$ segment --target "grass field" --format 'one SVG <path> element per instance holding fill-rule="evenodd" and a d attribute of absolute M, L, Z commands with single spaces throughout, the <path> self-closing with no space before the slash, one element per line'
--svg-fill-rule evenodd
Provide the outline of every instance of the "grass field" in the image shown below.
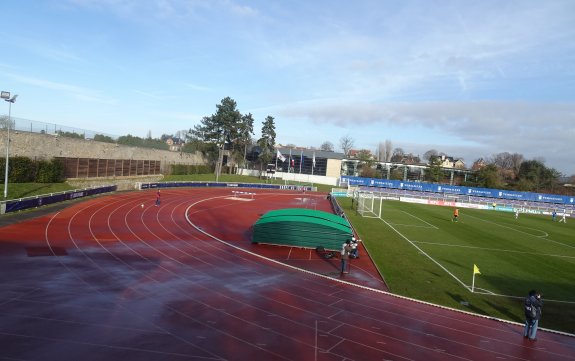
<path fill-rule="evenodd" d="M 575 220 L 569 218 L 567 224 L 554 222 L 548 217 L 522 214 L 516 221 L 513 214 L 488 210 L 460 209 L 460 222 L 451 222 L 453 208 L 404 203 L 396 201 L 384 201 L 382 219 L 364 218 L 351 211 L 351 199 L 338 198 L 393 292 L 399 294 L 463 310 L 519 322 L 524 322 L 522 301 L 530 289 L 541 290 L 545 302 L 541 327 L 575 333 Z M 470 292 L 474 263 L 482 273 L 475 276 L 475 293 Z"/>

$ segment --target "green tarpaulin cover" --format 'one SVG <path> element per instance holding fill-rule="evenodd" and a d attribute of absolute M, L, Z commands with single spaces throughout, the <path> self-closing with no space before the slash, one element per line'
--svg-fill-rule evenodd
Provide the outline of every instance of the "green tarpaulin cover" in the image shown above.
<path fill-rule="evenodd" d="M 271 211 L 265 214 L 255 223 L 252 241 L 254 243 L 265 243 L 310 248 L 315 248 L 320 246 L 328 250 L 340 250 L 343 243 L 352 238 L 352 230 L 350 224 L 345 218 L 326 212 L 301 208 L 290 208 Z"/>

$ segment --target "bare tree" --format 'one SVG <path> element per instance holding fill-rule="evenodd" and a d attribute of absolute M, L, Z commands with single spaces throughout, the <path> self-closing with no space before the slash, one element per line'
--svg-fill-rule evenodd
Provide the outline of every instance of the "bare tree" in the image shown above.
<path fill-rule="evenodd" d="M 424 153 L 423 158 L 429 162 L 431 162 L 432 158 L 433 158 L 439 155 L 439 153 L 438 151 L 434 149 L 431 149 Z"/>
<path fill-rule="evenodd" d="M 392 142 L 389 140 L 385 140 L 385 142 L 379 142 L 376 154 L 377 152 L 377 157 L 378 161 L 387 162 L 389 162 L 393 154 L 392 153 Z"/>
<path fill-rule="evenodd" d="M 320 150 L 325 151 L 329 151 L 333 152 L 334 151 L 334 147 L 333 143 L 329 142 L 330 141 L 326 141 L 322 143 L 320 147 Z"/>
<path fill-rule="evenodd" d="M 387 140 L 386 138 L 385 143 L 385 161 L 390 163 L 392 155 L 392 150 L 393 148 L 391 140 Z"/>
<path fill-rule="evenodd" d="M 340 139 L 340 147 L 343 151 L 345 156 L 347 157 L 348 156 L 350 151 L 353 147 L 354 146 L 354 142 L 353 137 L 352 139 L 350 135 L 346 135 Z"/>
<path fill-rule="evenodd" d="M 378 161 L 385 161 L 385 150 L 384 143 L 379 141 L 376 153 L 376 157 Z"/>
<path fill-rule="evenodd" d="M 520 169 L 522 162 L 523 164 L 524 159 L 523 155 L 518 153 L 515 153 L 511 155 L 512 169 L 514 173 L 514 175 L 517 179 Z"/>
<path fill-rule="evenodd" d="M 517 178 L 522 162 L 523 163 L 524 159 L 523 155 L 516 153 L 503 152 L 495 154 L 489 159 L 489 163 L 496 165 L 501 171 L 502 175 L 505 179 L 513 178 Z"/>
<path fill-rule="evenodd" d="M 500 168 L 505 169 L 511 169 L 510 153 L 506 152 L 501 152 L 503 153 L 498 153 L 493 155 L 489 161 L 489 163 L 493 164 Z"/>
<path fill-rule="evenodd" d="M 404 150 L 402 148 L 398 147 L 393 150 L 393 153 L 391 157 L 391 161 L 394 162 L 400 162 L 403 158 L 405 154 Z"/>
<path fill-rule="evenodd" d="M 186 130 L 178 130 L 177 132 L 176 130 L 175 137 L 176 137 L 180 139 L 186 138 L 185 137 L 188 131 Z"/>

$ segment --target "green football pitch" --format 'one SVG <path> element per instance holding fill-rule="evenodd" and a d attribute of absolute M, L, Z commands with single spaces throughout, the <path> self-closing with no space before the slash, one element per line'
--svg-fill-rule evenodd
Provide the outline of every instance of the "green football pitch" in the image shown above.
<path fill-rule="evenodd" d="M 459 222 L 452 222 L 453 208 L 406 203 L 395 201 L 384 201 L 381 218 L 363 218 L 351 209 L 351 199 L 338 198 L 392 292 L 398 294 L 467 311 L 518 322 L 524 322 L 522 303 L 529 290 L 536 289 L 543 293 L 544 305 L 540 327 L 575 333 L 575 218 L 567 219 L 567 223 L 552 222 L 551 216 L 521 214 L 517 220 L 513 213 L 459 208 Z M 475 275 L 474 289 L 471 293 L 474 264 L 479 268 L 480 274 Z"/>

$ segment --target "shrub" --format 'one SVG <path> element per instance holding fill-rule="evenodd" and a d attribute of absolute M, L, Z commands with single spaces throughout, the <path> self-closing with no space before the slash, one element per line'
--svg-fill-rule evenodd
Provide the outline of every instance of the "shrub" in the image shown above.
<path fill-rule="evenodd" d="M 53 159 L 49 161 L 42 160 L 38 162 L 38 168 L 37 175 L 35 181 L 38 183 L 59 183 L 65 181 L 64 170 L 64 165 L 62 161 L 57 159 Z"/>
<path fill-rule="evenodd" d="M 16 183 L 25 183 L 34 182 L 36 176 L 37 170 L 37 162 L 29 158 L 25 157 L 14 157 L 9 159 L 9 182 Z"/>
<path fill-rule="evenodd" d="M 33 182 L 42 183 L 60 183 L 65 181 L 65 176 L 64 165 L 62 161 L 57 159 L 47 160 L 34 160 L 24 157 L 14 157 L 9 159 L 9 183 L 29 183 Z M 0 173 L 5 175 L 5 159 L 0 159 Z M 2 184 L 4 180 L 4 177 L 2 177 Z"/>

